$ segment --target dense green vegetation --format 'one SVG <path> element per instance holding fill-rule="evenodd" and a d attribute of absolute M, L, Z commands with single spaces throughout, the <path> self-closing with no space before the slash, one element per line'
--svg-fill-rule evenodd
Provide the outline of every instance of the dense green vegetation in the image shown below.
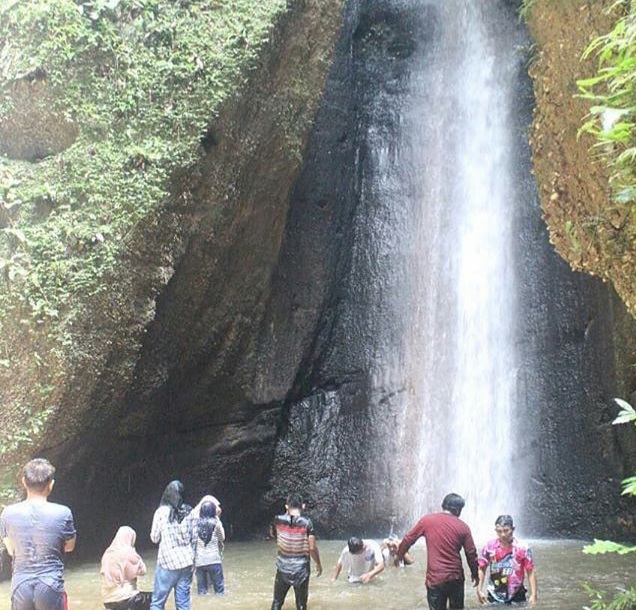
<path fill-rule="evenodd" d="M 636 203 L 636 5 L 626 0 L 620 0 L 612 5 L 611 10 L 619 16 L 616 24 L 610 32 L 594 40 L 585 51 L 584 58 L 596 56 L 598 60 L 598 73 L 578 82 L 582 96 L 592 101 L 590 116 L 581 129 L 594 135 L 597 140 L 596 150 L 610 168 L 610 185 L 612 193 L 612 206 L 621 210 L 630 225 L 634 224 L 633 214 Z M 635 230 L 627 232 L 630 239 L 634 238 Z"/>
<path fill-rule="evenodd" d="M 250 68 L 280 15 L 289 8 L 287 0 L 181 0 L 173 2 L 153 0 L 4 0 L 0 10 L 0 122 L 10 120 L 14 110 L 13 85 L 23 79 L 44 78 L 52 95 L 53 110 L 80 128 L 74 144 L 62 153 L 34 162 L 0 159 L 0 217 L 4 226 L 0 234 L 0 337 L 7 317 L 18 316 L 26 327 L 46 324 L 52 336 L 68 342 L 64 330 L 73 319 L 69 298 L 88 297 L 107 289 L 102 278 L 115 263 L 132 228 L 166 199 L 173 170 L 190 166 L 201 152 L 200 140 L 222 103 L 246 82 Z M 0 365 L 9 366 L 11 354 L 6 345 L 0 353 Z"/>
<path fill-rule="evenodd" d="M 99 338 L 81 343 L 79 335 L 90 336 L 102 321 L 94 319 L 95 303 L 103 299 L 102 310 L 108 313 L 109 281 L 132 246 L 133 230 L 150 221 L 168 200 L 188 196 L 175 191 L 175 174 L 185 177 L 204 152 L 202 139 L 226 102 L 236 96 L 248 81 L 282 16 L 289 10 L 292 0 L 0 0 L 0 127 L 10 125 L 26 104 L 38 129 L 48 127 L 37 122 L 41 110 L 44 124 L 53 114 L 75 129 L 71 145 L 60 153 L 27 160 L 0 158 L 0 379 L 2 410 L 0 501 L 13 493 L 16 468 L 37 445 L 53 414 L 60 412 L 64 384 L 73 385 L 74 365 L 84 366 L 88 356 L 81 351 L 99 349 Z M 47 91 L 44 100 L 25 100 L 15 95 L 18 86 L 34 84 L 34 93 Z M 18 123 L 14 137 L 20 138 L 23 131 Z"/>
<path fill-rule="evenodd" d="M 636 606 L 636 586 L 615 595 L 608 601 L 605 594 L 586 585 L 592 603 L 589 610 L 634 610 Z M 636 545 L 627 545 L 605 540 L 595 540 L 593 544 L 584 547 L 584 553 L 591 554 L 600 554 L 611 553 L 626 554 L 636 552 Z M 632 423 L 636 424 L 636 412 L 631 405 L 620 399 L 615 399 L 622 410 L 612 423 L 616 425 L 621 424 Z M 636 497 L 636 475 L 624 479 L 622 493 L 627 496 Z"/>

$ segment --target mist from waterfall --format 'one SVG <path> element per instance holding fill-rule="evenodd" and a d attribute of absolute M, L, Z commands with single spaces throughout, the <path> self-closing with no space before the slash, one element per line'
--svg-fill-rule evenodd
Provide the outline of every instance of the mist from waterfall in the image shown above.
<path fill-rule="evenodd" d="M 401 519 L 412 523 L 422 513 L 439 510 L 442 497 L 451 490 L 464 496 L 467 504 L 462 517 L 478 532 L 491 533 L 496 515 L 503 513 L 518 514 L 524 474 L 515 456 L 516 396 L 515 270 L 511 245 L 514 238 L 514 217 L 517 204 L 512 175 L 514 139 L 513 114 L 513 91 L 519 61 L 497 3 L 490 0 L 439 0 L 419 4 L 434 17 L 434 30 L 411 75 L 411 88 L 400 135 L 400 163 L 412 172 L 413 210 L 407 245 L 404 307 L 407 320 L 403 352 L 398 359 L 405 387 L 399 445 L 401 449 L 394 478 Z"/>

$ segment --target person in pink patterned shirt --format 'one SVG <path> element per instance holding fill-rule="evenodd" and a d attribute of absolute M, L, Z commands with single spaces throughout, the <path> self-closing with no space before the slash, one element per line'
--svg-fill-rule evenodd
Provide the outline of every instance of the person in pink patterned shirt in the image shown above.
<path fill-rule="evenodd" d="M 477 588 L 477 596 L 481 604 L 494 603 L 512 604 L 526 601 L 526 590 L 524 584 L 525 575 L 527 572 L 530 594 L 527 602 L 531 605 L 535 605 L 537 598 L 537 583 L 535 567 L 530 549 L 514 537 L 514 524 L 511 515 L 501 515 L 496 519 L 495 526 L 497 538 L 488 542 L 483 548 L 478 560 L 479 566 L 479 580 Z M 490 569 L 487 591 L 483 590 L 488 568 Z"/>

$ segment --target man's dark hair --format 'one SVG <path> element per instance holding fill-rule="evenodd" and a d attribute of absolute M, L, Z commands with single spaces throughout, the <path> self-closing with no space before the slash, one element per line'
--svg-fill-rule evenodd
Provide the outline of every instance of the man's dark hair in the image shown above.
<path fill-rule="evenodd" d="M 364 544 L 362 540 L 359 537 L 353 536 L 348 539 L 348 546 L 350 553 L 355 554 L 359 554 L 363 550 Z"/>
<path fill-rule="evenodd" d="M 514 526 L 513 519 L 511 515 L 502 515 L 498 516 L 495 522 L 495 526 L 508 527 L 509 527 L 513 528 Z"/>
<path fill-rule="evenodd" d="M 287 508 L 302 509 L 303 507 L 303 499 L 301 495 L 297 493 L 290 493 L 287 497 L 286 502 Z"/>
<path fill-rule="evenodd" d="M 456 516 L 460 515 L 462 510 L 465 505 L 464 499 L 459 495 L 455 493 L 450 493 L 445 496 L 442 503 L 442 509 L 451 513 Z"/>
<path fill-rule="evenodd" d="M 22 476 L 23 474 L 24 483 L 28 489 L 41 492 L 45 490 L 54 477 L 55 471 L 55 467 L 47 460 L 43 458 L 37 458 L 29 461 L 23 468 Z"/>

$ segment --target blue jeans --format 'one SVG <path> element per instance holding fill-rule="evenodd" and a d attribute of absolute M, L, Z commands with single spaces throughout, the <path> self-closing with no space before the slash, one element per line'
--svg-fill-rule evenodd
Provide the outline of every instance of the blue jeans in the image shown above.
<path fill-rule="evenodd" d="M 12 610 L 63 610 L 65 607 L 66 594 L 63 590 L 59 591 L 36 579 L 31 579 L 20 584 L 14 591 L 12 595 L 11 606 Z"/>
<path fill-rule="evenodd" d="M 155 572 L 155 577 L 151 604 L 149 610 L 164 610 L 166 602 L 171 590 L 174 589 L 174 593 L 176 610 L 190 610 L 190 604 L 191 600 L 190 591 L 192 579 L 192 566 L 187 567 L 175 570 L 169 570 L 157 565 Z"/>
<path fill-rule="evenodd" d="M 212 583 L 215 593 L 224 594 L 224 580 L 222 564 L 219 563 L 196 567 L 197 593 L 200 595 L 204 595 L 208 593 L 210 585 Z"/>

